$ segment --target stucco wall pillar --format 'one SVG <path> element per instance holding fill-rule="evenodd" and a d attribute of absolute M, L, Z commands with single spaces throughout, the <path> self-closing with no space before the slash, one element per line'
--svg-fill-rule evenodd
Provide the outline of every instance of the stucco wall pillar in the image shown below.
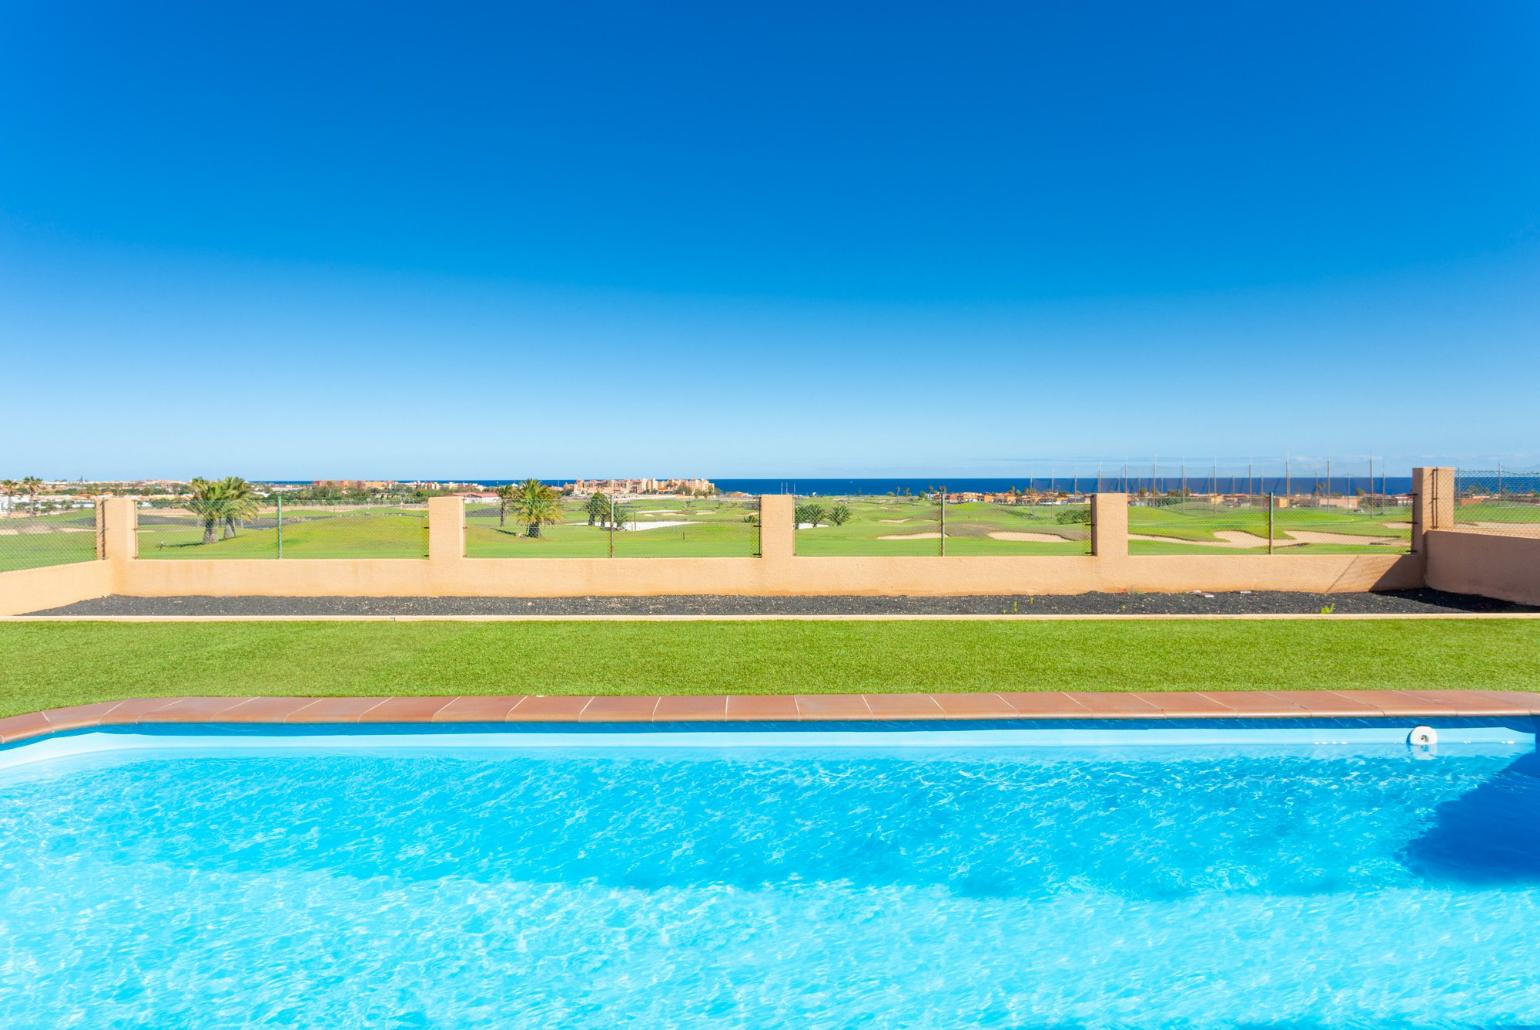
<path fill-rule="evenodd" d="M 1411 552 L 1421 554 L 1425 552 L 1425 534 L 1430 530 L 1451 529 L 1455 527 L 1454 511 L 1455 499 L 1455 470 L 1450 467 L 1419 467 L 1412 470 L 1412 511 Z"/>
<path fill-rule="evenodd" d="M 138 513 L 137 503 L 133 498 L 121 497 L 109 497 L 98 506 L 98 518 L 102 520 L 98 530 L 100 556 L 112 562 L 124 562 L 137 558 L 137 535 Z"/>
<path fill-rule="evenodd" d="M 791 495 L 765 495 L 760 498 L 760 545 L 761 557 L 766 560 L 777 561 L 791 560 L 795 553 L 795 497 Z"/>
<path fill-rule="evenodd" d="M 1091 496 L 1091 554 L 1101 558 L 1119 558 L 1128 556 L 1128 495 L 1124 493 L 1098 493 Z"/>
<path fill-rule="evenodd" d="M 465 556 L 465 519 L 464 498 L 460 496 L 429 497 L 428 504 L 428 557 L 431 562 L 457 561 Z"/>

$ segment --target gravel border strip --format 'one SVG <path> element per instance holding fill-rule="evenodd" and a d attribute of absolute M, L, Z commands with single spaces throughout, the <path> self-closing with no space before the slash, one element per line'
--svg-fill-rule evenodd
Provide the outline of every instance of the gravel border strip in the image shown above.
<path fill-rule="evenodd" d="M 992 595 L 929 597 L 832 596 L 816 597 L 687 595 L 648 597 L 489 598 L 485 597 L 135 597 L 115 595 L 36 612 L 30 616 L 113 617 L 288 617 L 323 616 L 558 617 L 756 616 L 1145 615 L 1442 615 L 1534 613 L 1540 609 L 1487 598 L 1424 589 L 1383 593 L 1314 594 L 1273 591 L 1168 594 Z"/>

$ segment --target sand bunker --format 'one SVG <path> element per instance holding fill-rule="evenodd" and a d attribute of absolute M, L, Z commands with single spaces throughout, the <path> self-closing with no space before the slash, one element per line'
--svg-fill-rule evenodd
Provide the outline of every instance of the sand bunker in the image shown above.
<path fill-rule="evenodd" d="M 32 535 L 41 535 L 57 533 L 95 533 L 94 529 L 89 528 L 60 526 L 55 525 L 50 527 L 25 529 L 14 527 L 0 528 L 0 535 L 7 536 Z"/>
<path fill-rule="evenodd" d="M 941 534 L 938 532 L 920 532 L 922 533 L 887 535 L 878 537 L 879 540 L 892 541 L 912 540 L 935 539 L 939 539 Z"/>
<path fill-rule="evenodd" d="M 892 519 L 879 519 L 878 522 L 885 524 L 901 524 L 906 523 L 911 520 L 907 518 L 896 518 Z"/>
<path fill-rule="evenodd" d="M 1406 542 L 1397 538 L 1375 537 L 1348 534 L 1312 531 L 1291 530 L 1286 532 L 1296 542 L 1306 544 L 1381 545 L 1379 546 L 1400 544 Z"/>
<path fill-rule="evenodd" d="M 987 534 L 990 538 L 999 540 L 1028 542 L 1063 543 L 1069 542 L 1065 538 L 1053 534 L 1015 531 L 994 531 Z"/>
<path fill-rule="evenodd" d="M 625 531 L 642 531 L 691 525 L 692 523 L 686 520 L 664 521 L 628 521 L 621 523 Z"/>
<path fill-rule="evenodd" d="M 1287 531 L 1287 537 L 1274 540 L 1274 548 L 1298 546 L 1308 544 L 1369 545 L 1377 546 L 1396 545 L 1406 542 L 1396 538 L 1375 537 L 1301 530 L 1297 531 Z M 1135 534 L 1129 534 L 1129 539 L 1157 542 L 1187 544 L 1204 547 L 1231 549 L 1265 548 L 1268 544 L 1267 538 L 1241 531 L 1215 531 L 1216 540 L 1187 540 L 1171 537 Z"/>
<path fill-rule="evenodd" d="M 676 510 L 659 509 L 657 510 L 644 510 L 639 513 L 641 514 L 649 514 L 678 515 L 683 514 Z"/>
<path fill-rule="evenodd" d="M 1199 546 L 1230 549 L 1243 549 L 1267 546 L 1267 539 L 1250 533 L 1239 531 L 1217 531 L 1213 534 L 1217 539 L 1199 541 L 1154 535 L 1130 534 L 1128 539 L 1177 544 L 1189 544 Z M 1291 546 L 1295 541 L 1275 541 L 1275 546 Z"/>

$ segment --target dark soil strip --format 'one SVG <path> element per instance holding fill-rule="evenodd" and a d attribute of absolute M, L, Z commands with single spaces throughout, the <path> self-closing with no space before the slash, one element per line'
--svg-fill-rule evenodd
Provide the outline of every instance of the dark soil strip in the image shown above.
<path fill-rule="evenodd" d="M 1000 595 L 953 597 L 767 597 L 707 596 L 527 598 L 429 597 L 378 598 L 350 597 L 104 597 L 36 613 L 42 615 L 128 616 L 463 615 L 851 615 L 886 614 L 938 615 L 1065 614 L 1303 614 L 1323 612 L 1360 614 L 1525 612 L 1540 610 L 1486 598 L 1423 589 L 1385 593 L 1343 593 L 1328 595 L 1271 591 L 1179 594 L 1097 593 L 1064 596 Z"/>

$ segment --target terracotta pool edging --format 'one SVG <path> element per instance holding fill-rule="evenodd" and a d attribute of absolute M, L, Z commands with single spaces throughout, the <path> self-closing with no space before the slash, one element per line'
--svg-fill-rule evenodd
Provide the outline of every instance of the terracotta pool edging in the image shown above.
<path fill-rule="evenodd" d="M 1344 621 L 1449 620 L 1538 620 L 1540 612 L 1374 612 L 1340 613 L 1300 612 L 1235 613 L 810 613 L 633 614 L 418 614 L 174 615 L 0 615 L 0 623 L 61 623 L 84 622 L 130 623 L 303 622 L 642 622 L 905 621 L 998 621 L 1023 622 L 1086 621 Z"/>
<path fill-rule="evenodd" d="M 1243 719 L 1540 717 L 1540 693 L 1468 690 L 1396 691 L 1315 691 L 947 693 L 768 695 L 516 695 L 308 697 L 196 697 L 135 698 L 79 705 L 0 718 L 0 745 L 60 732 L 110 726 L 232 723 L 286 725 L 315 724 L 590 723 L 767 722 L 849 722 L 1090 719 L 1123 720 L 1238 718 Z"/>

